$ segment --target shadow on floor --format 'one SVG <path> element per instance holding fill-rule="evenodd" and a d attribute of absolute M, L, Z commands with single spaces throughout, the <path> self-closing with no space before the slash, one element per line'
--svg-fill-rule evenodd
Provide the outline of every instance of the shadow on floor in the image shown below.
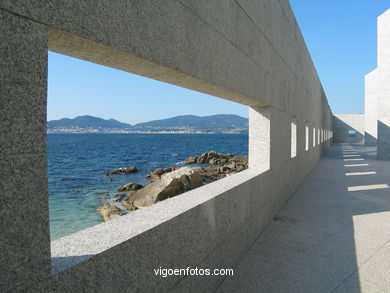
<path fill-rule="evenodd" d="M 326 155 L 320 161 L 284 208 L 243 257 L 234 269 L 234 276 L 226 278 L 216 292 L 373 292 L 390 292 L 390 264 L 388 260 L 390 256 L 390 191 L 390 162 L 372 160 L 377 149 L 368 146 L 344 144 L 338 144 L 331 147 Z"/>

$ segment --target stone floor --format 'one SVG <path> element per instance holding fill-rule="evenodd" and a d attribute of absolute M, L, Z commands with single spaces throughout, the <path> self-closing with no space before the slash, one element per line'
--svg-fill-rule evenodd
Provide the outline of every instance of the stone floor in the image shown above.
<path fill-rule="evenodd" d="M 390 162 L 376 160 L 376 148 L 346 144 L 334 144 L 320 161 L 284 208 L 243 257 L 234 269 L 234 276 L 227 278 L 216 292 L 336 292 L 390 292 Z"/>

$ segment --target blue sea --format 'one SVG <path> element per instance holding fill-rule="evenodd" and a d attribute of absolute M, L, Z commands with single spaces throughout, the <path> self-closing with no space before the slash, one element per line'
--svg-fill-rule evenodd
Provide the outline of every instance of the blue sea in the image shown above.
<path fill-rule="evenodd" d="M 248 134 L 48 134 L 48 163 L 50 223 L 51 239 L 56 239 L 102 222 L 102 219 L 95 210 L 109 199 L 113 198 L 117 193 L 115 188 L 130 182 L 136 182 L 144 185 L 149 182 L 145 176 L 153 170 L 159 167 L 179 166 L 177 164 L 192 155 L 199 155 L 205 152 L 212 151 L 237 155 L 246 155 L 248 151 Z M 134 174 L 105 176 L 105 173 L 113 169 L 132 166 L 133 164 L 140 170 Z"/>

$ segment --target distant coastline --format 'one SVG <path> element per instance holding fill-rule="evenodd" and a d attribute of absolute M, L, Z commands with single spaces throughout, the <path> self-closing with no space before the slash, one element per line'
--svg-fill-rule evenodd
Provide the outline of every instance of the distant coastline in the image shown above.
<path fill-rule="evenodd" d="M 147 131 L 143 130 L 141 131 L 121 129 L 99 129 L 77 128 L 58 128 L 54 129 L 47 129 L 47 134 L 108 134 L 243 134 L 248 133 L 248 129 L 241 129 L 219 130 L 159 130 L 161 131 L 153 130 Z"/>
<path fill-rule="evenodd" d="M 233 134 L 248 133 L 248 119 L 237 115 L 227 114 L 217 114 L 219 115 L 205 116 L 202 117 L 193 115 L 178 116 L 166 119 L 150 121 L 133 125 L 113 119 L 106 120 L 98 117 L 85 115 L 76 117 L 72 119 L 68 118 L 63 118 L 59 120 L 48 121 L 47 126 L 47 133 L 101 133 L 132 134 Z"/>

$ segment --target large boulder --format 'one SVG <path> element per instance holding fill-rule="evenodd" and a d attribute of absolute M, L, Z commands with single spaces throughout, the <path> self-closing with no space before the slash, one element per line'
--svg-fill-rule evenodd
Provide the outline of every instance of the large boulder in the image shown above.
<path fill-rule="evenodd" d="M 153 171 L 146 176 L 147 178 L 151 178 L 152 180 L 159 179 L 163 174 L 171 172 L 175 170 L 175 168 L 173 167 L 171 168 L 158 168 Z"/>
<path fill-rule="evenodd" d="M 96 210 L 98 211 L 98 212 L 103 218 L 105 222 L 115 218 L 117 218 L 125 214 L 118 208 L 118 207 L 106 204 Z"/>
<path fill-rule="evenodd" d="M 126 204 L 130 204 L 137 208 L 149 206 L 155 203 L 177 195 L 191 189 L 201 186 L 203 183 L 203 176 L 200 174 L 201 168 L 197 167 L 183 167 L 174 171 L 161 175 L 161 178 L 152 182 L 143 188 L 133 193 L 126 198 L 122 204 L 127 208 Z"/>
<path fill-rule="evenodd" d="M 134 206 L 131 200 L 133 199 L 133 193 L 129 193 L 127 199 L 122 201 L 121 203 L 124 208 L 129 211 L 134 211 L 138 209 L 138 208 Z"/>
<path fill-rule="evenodd" d="M 107 176 L 112 175 L 127 174 L 136 172 L 139 170 L 135 167 L 137 166 L 131 166 L 127 168 L 121 168 L 115 169 L 111 171 L 106 173 Z"/>
<path fill-rule="evenodd" d="M 182 163 L 187 164 L 195 164 L 197 162 L 198 158 L 197 156 L 191 156 L 189 157 Z"/>
<path fill-rule="evenodd" d="M 143 188 L 143 186 L 137 183 L 131 182 L 129 183 L 128 183 L 117 188 L 117 191 L 121 192 L 126 191 L 135 191 L 139 189 Z"/>

